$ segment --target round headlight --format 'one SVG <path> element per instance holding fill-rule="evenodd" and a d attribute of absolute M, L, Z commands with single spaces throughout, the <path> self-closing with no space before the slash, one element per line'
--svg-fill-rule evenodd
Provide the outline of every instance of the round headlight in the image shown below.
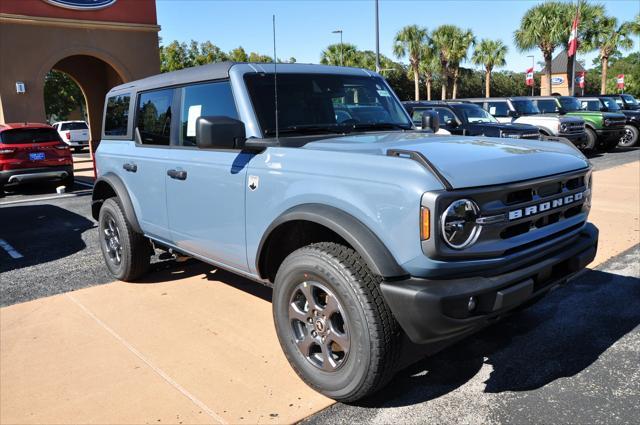
<path fill-rule="evenodd" d="M 442 215 L 441 219 L 442 233 L 445 242 L 451 247 L 455 249 L 461 249 L 472 245 L 477 239 L 482 227 L 475 222 L 479 216 L 479 208 L 474 201 L 464 199 L 453 201 Z"/>
<path fill-rule="evenodd" d="M 609 126 L 611 125 L 611 121 L 609 119 L 605 119 L 604 122 L 604 126 Z"/>
<path fill-rule="evenodd" d="M 566 123 L 562 123 L 560 126 L 560 128 L 561 132 L 566 133 L 568 129 L 568 125 Z"/>

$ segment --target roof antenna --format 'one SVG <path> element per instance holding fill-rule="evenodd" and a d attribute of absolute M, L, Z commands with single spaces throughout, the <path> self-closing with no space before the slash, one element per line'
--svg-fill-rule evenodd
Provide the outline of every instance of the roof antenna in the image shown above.
<path fill-rule="evenodd" d="M 273 32 L 273 48 L 274 54 L 273 58 L 274 70 L 274 92 L 275 114 L 275 134 L 276 142 L 279 142 L 279 135 L 278 112 L 278 103 L 277 80 L 277 67 L 276 44 L 276 21 L 274 13 L 272 22 Z"/>

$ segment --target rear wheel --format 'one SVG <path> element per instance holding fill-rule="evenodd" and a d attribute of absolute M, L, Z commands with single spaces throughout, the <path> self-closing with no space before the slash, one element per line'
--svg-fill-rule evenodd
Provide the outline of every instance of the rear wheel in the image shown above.
<path fill-rule="evenodd" d="M 335 243 L 317 243 L 297 250 L 288 256 L 281 265 L 276 275 L 273 302 L 273 314 L 279 340 L 285 354 L 296 373 L 311 387 L 327 396 L 340 401 L 354 401 L 367 396 L 384 386 L 394 374 L 399 352 L 401 331 L 379 290 L 380 278 L 372 274 L 362 259 L 354 250 Z"/>
<path fill-rule="evenodd" d="M 70 173 L 67 177 L 63 178 L 61 182 L 65 186 L 67 191 L 69 191 L 73 189 L 75 179 L 73 173 Z"/>
<path fill-rule="evenodd" d="M 630 125 L 625 125 L 625 130 L 624 134 L 620 140 L 617 146 L 624 147 L 631 147 L 635 146 L 638 142 L 638 137 L 639 139 L 640 132 L 637 127 Z"/>
<path fill-rule="evenodd" d="M 142 235 L 133 231 L 122 210 L 117 198 L 110 198 L 104 201 L 99 214 L 99 230 L 100 246 L 107 266 L 112 275 L 117 279 L 125 281 L 132 281 L 143 275 L 149 269 L 151 249 L 148 239 Z"/>

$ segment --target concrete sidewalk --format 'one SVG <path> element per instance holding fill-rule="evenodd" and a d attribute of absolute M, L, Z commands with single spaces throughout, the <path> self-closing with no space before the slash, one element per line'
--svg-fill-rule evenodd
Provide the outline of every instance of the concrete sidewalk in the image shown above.
<path fill-rule="evenodd" d="M 292 423 L 331 405 L 332 401 L 312 391 L 293 373 L 281 352 L 272 322 L 269 289 L 204 264 L 199 264 L 150 276 L 146 283 L 134 284 L 116 282 L 19 304 L 0 309 L 0 423 L 111 423 Z M 594 173 L 594 189 L 591 219 L 600 229 L 600 246 L 594 266 L 640 242 L 640 161 Z"/>

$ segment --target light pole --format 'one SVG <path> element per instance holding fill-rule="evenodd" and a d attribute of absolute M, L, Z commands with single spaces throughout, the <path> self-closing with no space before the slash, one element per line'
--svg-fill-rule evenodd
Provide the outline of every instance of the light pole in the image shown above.
<path fill-rule="evenodd" d="M 534 55 L 528 55 L 527 57 L 532 59 L 532 72 L 534 75 L 533 71 L 534 65 L 534 59 L 535 59 Z M 535 77 L 532 82 L 532 84 L 531 95 L 534 96 L 535 82 Z"/>
<path fill-rule="evenodd" d="M 340 33 L 340 66 L 343 66 L 343 30 L 339 29 L 331 32 L 334 34 Z"/>
<path fill-rule="evenodd" d="M 379 13 L 378 0 L 375 0 L 375 29 L 376 35 L 375 33 L 376 43 L 376 72 L 381 72 L 380 64 L 379 43 Z"/>

